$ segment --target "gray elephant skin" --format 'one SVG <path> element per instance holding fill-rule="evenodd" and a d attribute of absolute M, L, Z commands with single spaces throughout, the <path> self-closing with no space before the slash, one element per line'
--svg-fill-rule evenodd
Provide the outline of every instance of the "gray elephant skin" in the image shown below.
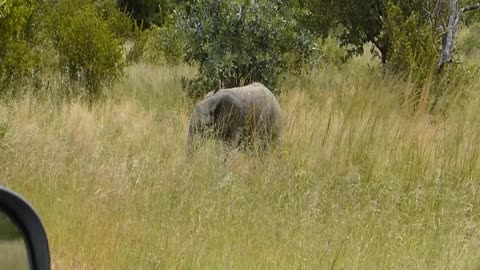
<path fill-rule="evenodd" d="M 278 101 L 271 91 L 261 83 L 256 82 L 245 86 L 223 89 L 216 91 L 209 92 L 194 108 L 189 121 L 187 140 L 187 156 L 191 157 L 194 152 L 201 144 L 204 139 L 209 136 L 218 139 L 223 142 L 227 149 L 231 150 L 238 147 L 250 147 L 256 144 L 260 146 L 260 149 L 265 150 L 269 144 L 277 140 L 280 134 L 282 122 L 282 115 L 281 108 Z"/>

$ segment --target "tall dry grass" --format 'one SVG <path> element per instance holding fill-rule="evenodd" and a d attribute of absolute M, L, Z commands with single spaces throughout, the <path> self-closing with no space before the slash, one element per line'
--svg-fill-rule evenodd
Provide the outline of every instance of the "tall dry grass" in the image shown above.
<path fill-rule="evenodd" d="M 412 114 L 408 107 L 411 85 L 394 77 L 376 75 L 362 64 L 355 62 L 341 70 L 327 69 L 287 80 L 280 101 L 285 114 L 283 135 L 275 150 L 259 158 L 237 153 L 224 164 L 218 156 L 219 144 L 213 141 L 206 144 L 191 163 L 185 159 L 185 136 L 190 106 L 181 94 L 178 76 L 191 74 L 192 70 L 182 67 L 171 69 L 141 65 L 130 68 L 123 84 L 117 86 L 116 97 L 91 107 L 75 101 L 60 104 L 26 96 L 0 105 L 0 124 L 7 132 L 0 142 L 0 183 L 20 192 L 37 208 L 45 224 L 51 246 L 54 269 L 478 269 L 480 265 L 479 202 L 480 105 L 474 84 L 465 86 L 470 98 L 465 104 L 457 102 L 441 113 L 430 115 L 422 113 Z"/>

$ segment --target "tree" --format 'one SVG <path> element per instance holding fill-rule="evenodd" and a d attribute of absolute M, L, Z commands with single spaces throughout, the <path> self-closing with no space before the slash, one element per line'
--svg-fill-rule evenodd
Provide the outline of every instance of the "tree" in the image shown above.
<path fill-rule="evenodd" d="M 189 93 L 194 96 L 199 96 L 211 90 L 226 87 L 231 87 L 244 85 L 254 81 L 260 81 L 275 92 L 279 76 L 288 69 L 288 54 L 292 54 L 305 58 L 315 49 L 315 45 L 312 41 L 312 36 L 307 32 L 301 30 L 295 18 L 297 10 L 282 5 L 282 1 L 272 1 L 262 0 L 256 1 L 234 0 L 230 1 L 214 0 L 198 0 L 194 5 L 190 6 L 190 16 L 186 16 L 185 12 L 180 13 L 176 21 L 183 33 L 187 44 L 186 59 L 189 63 L 199 63 L 199 76 L 191 82 L 193 86 Z"/>
<path fill-rule="evenodd" d="M 322 23 L 317 23 L 316 28 L 321 29 L 320 33 L 324 33 L 326 29 L 336 25 L 342 25 L 344 29 L 340 35 L 341 44 L 348 49 L 350 55 L 362 54 L 364 44 L 371 42 L 379 55 L 382 64 L 386 64 L 391 57 L 392 45 L 392 33 L 388 27 L 392 25 L 389 19 L 389 4 L 396 6 L 402 14 L 405 19 L 411 16 L 417 16 L 416 22 L 420 25 L 429 23 L 431 29 L 435 29 L 441 21 L 439 12 L 444 4 L 442 0 L 374 0 L 370 1 L 352 0 L 342 0 L 338 1 L 322 0 L 312 1 L 306 0 L 301 1 L 305 7 L 309 9 L 310 13 L 309 17 L 306 21 L 315 21 L 314 19 L 320 17 L 325 13 L 328 18 L 328 22 L 317 20 Z"/>
<path fill-rule="evenodd" d="M 338 22 L 337 17 L 336 10 L 337 6 L 336 1 L 316 0 L 284 0 L 283 4 L 293 9 L 297 9 L 297 12 L 295 14 L 295 18 L 298 22 L 302 29 L 306 30 L 318 37 L 327 37 L 330 32 L 330 29 L 335 27 Z"/>

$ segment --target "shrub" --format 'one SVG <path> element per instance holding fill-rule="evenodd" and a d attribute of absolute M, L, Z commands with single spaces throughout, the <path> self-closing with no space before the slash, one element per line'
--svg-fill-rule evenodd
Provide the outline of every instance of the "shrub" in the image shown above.
<path fill-rule="evenodd" d="M 71 81 L 82 84 L 85 88 L 89 97 L 94 98 L 99 94 L 101 87 L 119 78 L 123 71 L 121 40 L 120 36 L 112 30 L 112 20 L 102 17 L 104 9 L 96 7 L 92 4 L 79 1 L 71 1 L 60 0 L 52 11 L 50 29 L 54 45 L 59 54 L 59 64 L 63 72 L 67 74 Z"/>
<path fill-rule="evenodd" d="M 390 41 L 390 52 L 388 56 L 388 67 L 396 72 L 410 72 L 416 76 L 418 85 L 423 85 L 433 70 L 438 59 L 437 46 L 440 42 L 434 35 L 430 26 L 427 22 L 423 22 L 419 13 L 413 11 L 410 15 L 405 15 L 400 7 L 389 1 L 387 8 L 388 16 L 385 27 L 386 28 L 385 35 L 389 35 Z"/>
<path fill-rule="evenodd" d="M 335 66 L 339 66 L 345 63 L 349 57 L 347 49 L 340 46 L 340 42 L 332 35 L 330 34 L 319 43 L 319 64 L 323 66 L 331 64 Z"/>
<path fill-rule="evenodd" d="M 166 64 L 172 66 L 180 63 L 184 55 L 184 43 L 181 35 L 177 33 L 178 30 L 173 26 L 169 26 L 160 27 L 154 26 L 150 29 L 146 31 L 147 37 L 144 47 L 143 56 L 144 61 L 153 63 L 158 64 Z"/>
<path fill-rule="evenodd" d="M 116 0 L 102 0 L 104 1 L 95 2 L 96 10 L 100 14 L 102 19 L 107 22 L 110 30 L 114 33 L 117 38 L 124 40 L 129 39 L 134 37 L 135 27 L 133 20 L 130 16 L 122 12 L 118 9 Z"/>
<path fill-rule="evenodd" d="M 38 57 L 32 51 L 32 34 L 30 22 L 34 14 L 37 4 L 35 0 L 5 0 L 0 3 L 0 88 L 0 92 L 3 92 L 8 84 L 14 80 L 18 80 L 26 76 L 34 70 L 38 62 Z"/>
<path fill-rule="evenodd" d="M 289 58 L 292 53 L 299 59 L 303 59 L 314 50 L 314 43 L 310 42 L 311 36 L 301 31 L 294 18 L 298 10 L 282 5 L 282 1 L 269 1 L 265 0 L 253 1 L 234 0 L 230 1 L 206 0 L 199 0 L 190 8 L 189 17 L 182 12 L 177 13 L 176 20 L 177 25 L 184 35 L 185 41 L 188 45 L 185 54 L 188 63 L 197 63 L 199 67 L 199 74 L 193 81 L 185 81 L 184 86 L 190 96 L 198 97 L 213 89 L 243 85 L 255 81 L 261 82 L 274 91 L 276 91 L 279 78 L 289 67 Z"/>
<path fill-rule="evenodd" d="M 134 32 L 133 39 L 132 38 L 133 45 L 126 55 L 126 59 L 127 63 L 138 63 L 143 58 L 144 52 L 148 38 L 148 30 L 146 31 L 142 31 L 138 29 L 137 28 Z"/>

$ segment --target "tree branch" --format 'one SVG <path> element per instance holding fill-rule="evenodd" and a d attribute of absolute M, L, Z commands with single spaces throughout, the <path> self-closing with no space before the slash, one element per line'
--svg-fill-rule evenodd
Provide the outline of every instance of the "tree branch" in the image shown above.
<path fill-rule="evenodd" d="M 461 15 L 462 15 L 467 12 L 470 11 L 480 8 L 480 3 L 476 3 L 478 4 L 469 5 L 462 8 L 460 10 Z"/>

